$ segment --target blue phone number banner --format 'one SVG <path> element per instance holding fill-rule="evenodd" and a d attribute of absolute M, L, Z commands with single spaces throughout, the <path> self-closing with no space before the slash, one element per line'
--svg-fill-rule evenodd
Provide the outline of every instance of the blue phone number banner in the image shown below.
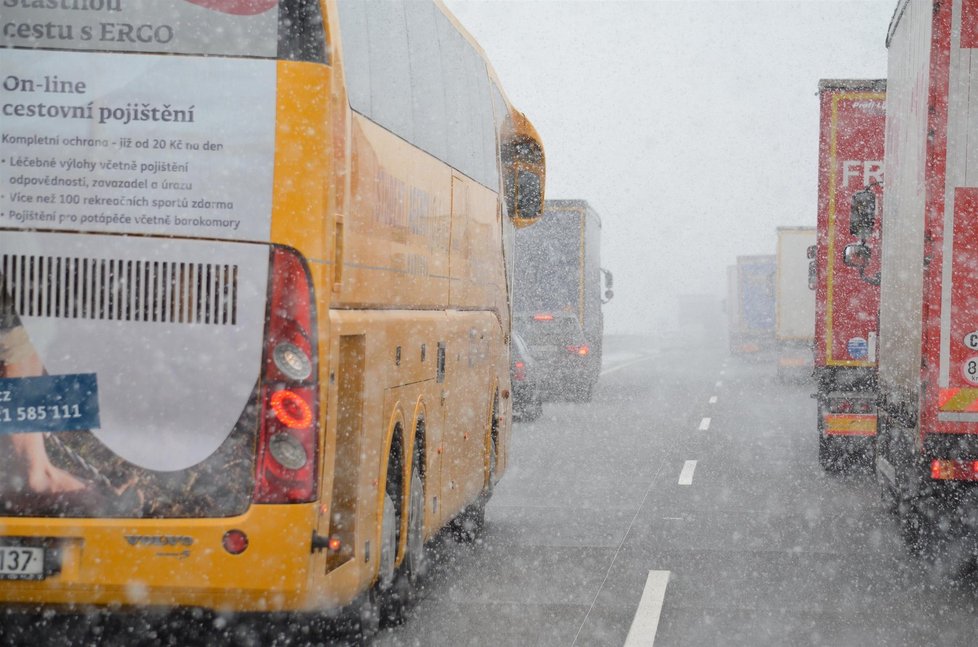
<path fill-rule="evenodd" d="M 94 373 L 13 378 L 0 378 L 0 433 L 43 432 L 56 432 L 94 429 L 100 427 L 97 378 Z"/>

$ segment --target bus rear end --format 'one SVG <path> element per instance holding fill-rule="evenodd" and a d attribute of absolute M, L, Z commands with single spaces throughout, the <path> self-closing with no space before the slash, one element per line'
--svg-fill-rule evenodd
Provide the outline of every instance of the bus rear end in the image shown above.
<path fill-rule="evenodd" d="M 291 196 L 305 187 L 273 182 L 280 174 L 289 178 L 304 160 L 301 141 L 325 141 L 326 133 L 297 129 L 310 114 L 288 111 L 289 101 L 303 102 L 327 77 L 319 3 L 172 1 L 134 4 L 108 1 L 46 9 L 26 3 L 4 10 L 2 139 L 7 173 L 0 212 L 0 572 L 0 602 L 10 605 L 195 606 L 231 611 L 293 609 L 309 606 L 307 581 L 319 506 L 321 437 L 318 329 L 314 281 L 307 258 L 319 245 L 300 225 L 294 241 L 279 233 L 287 211 L 292 223 L 322 204 L 323 168 L 307 169 L 321 188 L 303 203 Z M 326 129 L 325 106 L 319 105 L 318 128 Z"/>

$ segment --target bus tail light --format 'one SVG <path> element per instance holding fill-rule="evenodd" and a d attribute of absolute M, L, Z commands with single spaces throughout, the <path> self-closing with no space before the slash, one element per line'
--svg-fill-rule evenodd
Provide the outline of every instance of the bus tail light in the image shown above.
<path fill-rule="evenodd" d="M 301 258 L 295 251 L 273 246 L 271 254 L 268 309 L 266 319 L 265 342 L 261 395 L 262 411 L 256 457 L 256 480 L 254 498 L 255 503 L 294 503 L 314 501 L 317 495 L 319 432 L 319 392 L 313 287 L 308 271 Z"/>
<path fill-rule="evenodd" d="M 581 356 L 587 356 L 589 353 L 589 348 L 587 344 L 581 345 L 569 345 L 564 348 L 569 352 Z"/>

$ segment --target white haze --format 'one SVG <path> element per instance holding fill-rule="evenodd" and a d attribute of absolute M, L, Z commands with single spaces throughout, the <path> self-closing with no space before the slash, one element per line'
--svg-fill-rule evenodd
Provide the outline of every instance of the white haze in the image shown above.
<path fill-rule="evenodd" d="M 605 307 L 607 333 L 643 333 L 674 326 L 676 294 L 709 293 L 724 297 L 726 269 L 741 254 L 774 254 L 776 226 L 816 225 L 818 108 L 817 85 L 820 78 L 885 78 L 886 70 L 885 35 L 897 1 L 661 1 L 647 2 L 447 0 L 448 6 L 485 49 L 510 98 L 536 124 L 547 151 L 549 198 L 582 198 L 591 201 L 603 218 L 603 265 L 615 273 L 615 299 Z"/>

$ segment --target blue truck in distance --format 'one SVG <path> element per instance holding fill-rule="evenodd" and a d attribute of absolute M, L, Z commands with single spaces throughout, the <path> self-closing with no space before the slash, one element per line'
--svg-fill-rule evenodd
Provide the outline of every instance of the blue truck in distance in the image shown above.
<path fill-rule="evenodd" d="M 752 255 L 750 256 L 738 256 L 736 265 L 730 267 L 728 273 L 728 295 L 727 304 L 730 351 L 735 354 L 751 354 L 774 349 L 776 300 L 775 282 L 776 276 L 776 255 Z"/>

